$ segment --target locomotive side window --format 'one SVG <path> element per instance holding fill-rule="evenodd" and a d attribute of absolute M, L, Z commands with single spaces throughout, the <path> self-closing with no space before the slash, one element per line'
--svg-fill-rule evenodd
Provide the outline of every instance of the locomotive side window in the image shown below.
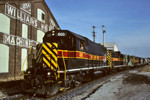
<path fill-rule="evenodd" d="M 68 39 L 68 46 L 69 48 L 67 49 L 71 50 L 75 50 L 75 38 L 71 36 L 69 36 Z"/>
<path fill-rule="evenodd" d="M 84 49 L 85 45 L 84 47 L 84 42 L 81 40 L 77 38 L 76 39 L 76 50 L 83 51 L 84 51 L 85 47 Z"/>
<path fill-rule="evenodd" d="M 88 44 L 89 46 L 88 39 L 85 39 L 85 43 L 86 47 Z"/>
<path fill-rule="evenodd" d="M 84 49 L 82 41 L 80 44 L 80 50 L 83 51 Z"/>
<path fill-rule="evenodd" d="M 72 37 L 72 49 L 76 49 L 75 47 L 76 43 L 75 45 L 75 39 L 76 38 Z"/>

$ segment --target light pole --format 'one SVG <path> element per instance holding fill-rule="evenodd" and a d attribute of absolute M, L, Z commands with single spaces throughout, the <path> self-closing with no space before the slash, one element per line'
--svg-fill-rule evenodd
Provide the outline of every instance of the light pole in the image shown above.
<path fill-rule="evenodd" d="M 103 37 L 103 47 L 104 45 L 104 34 L 106 31 L 104 29 L 104 25 L 102 25 Z"/>
<path fill-rule="evenodd" d="M 95 28 L 97 27 L 93 26 L 92 25 L 93 29 L 93 33 L 92 31 L 93 35 L 93 40 L 95 43 Z"/>

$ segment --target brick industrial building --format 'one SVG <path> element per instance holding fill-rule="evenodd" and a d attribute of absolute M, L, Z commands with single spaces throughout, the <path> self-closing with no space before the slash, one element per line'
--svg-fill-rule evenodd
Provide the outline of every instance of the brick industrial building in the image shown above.
<path fill-rule="evenodd" d="M 55 29 L 60 29 L 53 15 L 44 0 L 1 0 L 0 3 L 0 81 L 4 81 L 15 80 L 21 79 L 23 75 L 22 75 L 21 71 L 25 71 L 27 67 L 27 62 L 26 57 L 29 59 L 27 56 L 29 52 L 30 48 L 30 46 L 34 46 L 39 43 L 42 42 L 42 37 L 44 36 L 45 32 Z M 33 52 L 34 54 L 35 49 L 34 47 Z M 21 66 L 25 65 L 24 66 L 24 67 Z"/>

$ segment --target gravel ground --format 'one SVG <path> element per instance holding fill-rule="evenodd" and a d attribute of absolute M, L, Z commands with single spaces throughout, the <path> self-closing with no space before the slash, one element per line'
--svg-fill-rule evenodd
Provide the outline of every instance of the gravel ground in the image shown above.
<path fill-rule="evenodd" d="M 71 100 L 150 100 L 150 70 L 150 65 L 143 68 L 137 69 L 132 70 L 125 73 L 119 74 L 111 78 L 110 81 L 105 82 L 102 86 L 102 84 L 98 84 L 90 89 L 89 89 L 85 92 L 79 95 L 72 98 Z"/>
<path fill-rule="evenodd" d="M 96 81 L 91 84 L 84 85 L 76 88 L 72 90 L 67 91 L 57 96 L 57 95 L 51 98 L 44 98 L 47 100 L 150 100 L 150 66 L 148 66 L 138 69 L 134 69 L 129 71 L 125 71 L 111 76 L 108 76 Z M 40 100 L 45 100 L 41 98 L 27 97 L 23 97 L 26 98 L 28 100 L 35 100 L 33 99 Z M 2 99 L 3 97 L 6 98 L 6 96 L 4 92 L 0 91 L 0 98 Z M 21 95 L 13 95 L 16 96 L 12 98 L 15 98 L 23 96 Z"/>
<path fill-rule="evenodd" d="M 110 80 L 106 80 L 108 79 L 113 76 L 108 76 L 104 78 L 103 78 L 99 80 L 100 79 L 87 83 L 82 85 L 76 88 L 70 90 L 66 90 L 68 91 L 62 93 L 62 94 L 57 95 L 51 98 L 48 98 L 45 100 L 80 100 L 80 98 L 76 98 L 74 99 L 74 97 L 78 97 L 81 93 L 83 95 L 80 97 L 84 98 L 88 97 L 86 96 L 88 95 L 92 93 L 94 93 L 92 92 L 96 90 L 94 89 L 96 89 L 101 85 Z M 86 91 L 88 90 L 89 90 L 87 94 Z M 98 85 L 96 84 L 101 83 Z M 93 88 L 90 90 L 88 89 Z"/>
<path fill-rule="evenodd" d="M 7 95 L 5 94 L 1 91 L 0 92 L 0 99 L 7 98 Z"/>

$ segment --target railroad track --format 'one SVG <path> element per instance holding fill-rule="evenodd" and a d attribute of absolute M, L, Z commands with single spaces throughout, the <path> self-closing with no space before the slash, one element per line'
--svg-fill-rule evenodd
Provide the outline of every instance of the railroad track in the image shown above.
<path fill-rule="evenodd" d="M 91 90 L 89 94 L 86 94 L 83 98 L 83 100 L 89 96 L 91 92 L 92 93 L 96 91 L 96 90 L 104 84 L 108 82 L 115 76 L 119 74 L 127 73 L 130 70 L 135 70 L 140 68 L 133 68 L 135 69 L 130 69 L 116 73 L 115 73 L 101 77 L 90 82 L 88 82 L 77 87 L 72 89 L 66 89 L 66 91 L 59 93 L 51 97 L 45 98 L 41 97 L 37 97 L 25 94 L 17 94 L 10 96 L 9 96 L 3 100 L 7 99 L 14 100 L 66 100 L 71 99 L 71 98 L 83 93 L 87 90 L 91 88 L 96 85 L 98 85 L 93 89 L 95 90 Z"/>

